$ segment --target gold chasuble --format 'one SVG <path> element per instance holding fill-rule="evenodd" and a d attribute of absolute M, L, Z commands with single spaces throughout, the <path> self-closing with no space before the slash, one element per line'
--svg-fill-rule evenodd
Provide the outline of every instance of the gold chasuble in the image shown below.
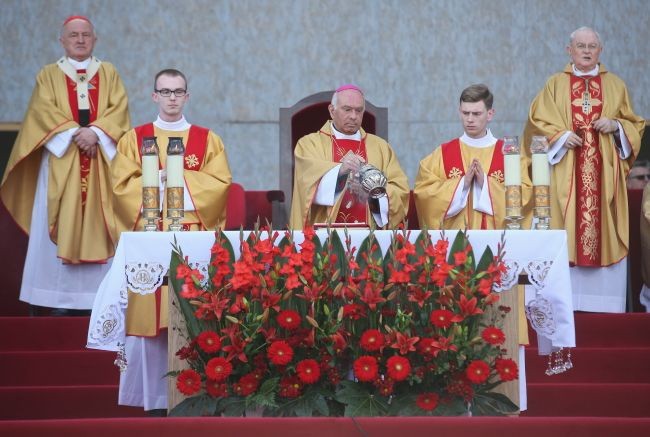
<path fill-rule="evenodd" d="M 184 161 L 184 177 L 187 190 L 186 199 L 190 197 L 194 208 L 185 201 L 184 229 L 193 231 L 212 230 L 225 225 L 227 194 L 232 179 L 223 142 L 219 136 L 205 128 L 192 126 L 184 130 L 164 130 L 153 124 L 147 124 L 128 131 L 118 143 L 117 154 L 111 167 L 114 193 L 114 205 L 116 226 L 113 231 L 116 239 L 122 231 L 139 231 L 143 229 L 144 222 L 142 218 L 142 171 L 140 150 L 141 138 L 145 136 L 156 136 L 159 147 L 160 168 L 164 168 L 167 156 L 166 149 L 170 137 L 182 137 L 186 150 Z M 167 286 L 151 294 L 141 295 L 129 291 L 126 321 L 126 334 L 150 337 L 157 335 L 160 329 L 167 327 Z M 161 226 L 165 231 L 169 224 L 166 219 L 166 196 L 162 195 L 162 219 Z M 162 185 L 161 194 L 165 192 Z"/>
<path fill-rule="evenodd" d="M 333 146 L 331 126 L 331 121 L 327 121 L 320 131 L 302 137 L 298 142 L 294 151 L 295 160 L 294 167 L 294 184 L 289 227 L 293 229 L 301 229 L 307 224 L 330 222 L 335 222 L 343 203 L 344 196 L 339 196 L 333 206 L 318 205 L 313 203 L 314 197 L 321 179 L 324 175 L 338 164 L 333 154 Z M 396 155 L 388 143 L 381 138 L 361 130 L 361 140 L 364 144 L 368 162 L 383 172 L 387 179 L 386 187 L 389 205 L 388 218 L 388 228 L 394 228 L 403 221 L 407 213 L 409 197 L 409 188 L 407 178 L 401 168 Z M 372 227 L 376 227 L 372 215 L 366 205 L 365 222 Z"/>
<path fill-rule="evenodd" d="M 551 226 L 555 229 L 567 229 L 570 261 L 573 265 L 589 267 L 601 267 L 613 265 L 627 256 L 629 239 L 626 177 L 633 162 L 638 154 L 645 124 L 642 118 L 634 114 L 625 84 L 619 77 L 609 72 L 601 63 L 598 76 L 578 77 L 573 74 L 572 64 L 568 64 L 563 72 L 553 75 L 532 103 L 525 132 L 525 144 L 529 145 L 532 135 L 545 135 L 552 145 L 567 131 L 572 131 L 582 137 L 583 143 L 581 147 L 567 151 L 560 161 L 551 167 Z M 592 123 L 602 116 L 619 122 L 623 130 L 618 135 L 625 136 L 632 149 L 631 157 L 621 160 L 614 134 L 600 134 L 592 128 Z M 528 146 L 523 149 L 529 154 Z"/>
<path fill-rule="evenodd" d="M 428 156 L 421 161 L 414 188 L 415 203 L 421 229 L 503 229 L 505 225 L 505 194 L 502 146 L 501 140 L 488 147 L 473 147 L 456 139 L 437 148 Z M 471 186 L 465 207 L 455 215 L 448 216 L 456 192 L 463 189 L 461 182 L 467 168 L 474 159 L 478 159 L 487 176 L 487 186 L 483 185 L 483 190 L 488 190 L 492 213 L 475 209 L 473 194 L 475 187 Z M 526 164 L 523 159 L 521 163 L 522 185 L 522 201 L 526 217 L 528 214 L 532 189 L 530 181 L 527 175 Z"/>
<path fill-rule="evenodd" d="M 17 223 L 25 232 L 29 233 L 38 173 L 44 145 L 59 133 L 85 125 L 98 127 L 116 143 L 129 126 L 126 91 L 118 74 L 112 65 L 92 58 L 87 70 L 77 71 L 63 58 L 56 63 L 45 66 L 38 74 L 34 90 L 18 136 L 9 159 L 0 191 L 2 200 Z M 48 226 L 50 237 L 57 246 L 57 257 L 70 264 L 104 262 L 114 254 L 114 243 L 109 232 L 113 224 L 110 181 L 110 160 L 98 145 L 97 157 L 91 159 L 82 155 L 73 141 L 61 158 L 49 155 L 48 206 Z"/>

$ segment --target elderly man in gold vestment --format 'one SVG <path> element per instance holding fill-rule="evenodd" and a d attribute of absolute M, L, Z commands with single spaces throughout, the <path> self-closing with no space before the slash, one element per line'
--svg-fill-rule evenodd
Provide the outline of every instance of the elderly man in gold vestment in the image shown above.
<path fill-rule="evenodd" d="M 561 72 L 552 76 L 531 104 L 525 135 L 528 146 L 532 135 L 544 135 L 550 143 L 549 160 L 551 166 L 551 227 L 567 230 L 574 305 L 575 310 L 599 312 L 624 312 L 626 300 L 626 275 L 629 233 L 626 182 L 626 176 L 638 153 L 644 128 L 644 120 L 633 112 L 631 100 L 624 82 L 599 62 L 603 46 L 600 36 L 591 28 L 583 27 L 571 33 L 567 51 L 571 60 Z"/>
<path fill-rule="evenodd" d="M 318 132 L 307 135 L 299 140 L 294 150 L 295 160 L 294 183 L 290 222 L 290 229 L 301 229 L 306 225 L 325 223 L 353 225 L 375 228 L 394 228 L 405 218 L 408 206 L 409 187 L 407 179 L 392 148 L 386 141 L 361 129 L 365 105 L 364 93 L 356 85 L 343 85 L 335 91 L 329 109 L 331 120 L 326 122 Z"/>
<path fill-rule="evenodd" d="M 183 229 L 189 231 L 211 230 L 225 226 L 227 194 L 232 179 L 223 142 L 219 136 L 207 128 L 189 124 L 183 114 L 183 109 L 189 98 L 188 83 L 184 73 L 174 69 L 167 69 L 159 72 L 155 77 L 152 98 L 158 107 L 158 117 L 154 122 L 139 126 L 127 132 L 118 143 L 116 156 L 112 166 L 112 175 L 116 221 L 116 237 L 123 231 L 143 231 L 144 220 L 142 216 L 142 182 L 143 178 L 141 148 L 143 138 L 155 136 L 159 147 L 159 170 L 158 175 L 160 192 L 164 193 L 166 181 L 167 146 L 171 137 L 181 137 L 185 148 L 183 177 L 185 186 Z M 141 406 L 146 410 L 162 410 L 167 408 L 167 382 L 163 376 L 167 373 L 167 345 L 168 305 L 167 286 L 163 286 L 154 293 L 145 295 L 129 292 L 126 313 L 126 343 L 125 348 L 127 368 L 121 375 L 118 403 L 122 405 Z M 166 231 L 166 202 L 163 202 L 159 222 Z"/>
<path fill-rule="evenodd" d="M 30 235 L 22 280 L 20 299 L 36 306 L 67 309 L 67 314 L 92 307 L 97 288 L 109 265 L 107 261 L 114 255 L 114 243 L 109 232 L 113 218 L 109 169 L 119 139 L 129 127 L 127 96 L 121 80 L 114 66 L 91 55 L 97 39 L 92 23 L 84 16 L 72 16 L 64 22 L 59 39 L 66 54 L 55 63 L 47 65 L 39 72 L 31 99 L 7 166 L 0 192 L 2 201 L 19 226 Z"/>

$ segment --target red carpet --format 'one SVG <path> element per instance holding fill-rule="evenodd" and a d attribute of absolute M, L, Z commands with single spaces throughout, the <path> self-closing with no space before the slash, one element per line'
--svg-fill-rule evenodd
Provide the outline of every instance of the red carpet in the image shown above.
<path fill-rule="evenodd" d="M 276 419 L 235 419 L 205 418 L 188 420 L 165 418 L 145 418 L 141 409 L 117 406 L 118 369 L 113 365 L 115 353 L 86 350 L 85 345 L 88 318 L 24 317 L 0 317 L 0 435 L 65 435 L 77 436 L 88 435 L 157 436 L 185 434 L 189 431 L 206 432 L 217 429 L 220 435 L 341 435 L 393 435 L 397 432 L 410 434 L 453 432 L 453 436 L 474 435 L 520 435 L 525 432 L 528 436 L 650 435 L 650 315 L 641 313 L 614 315 L 578 313 L 576 317 L 578 347 L 571 352 L 575 368 L 561 375 L 545 376 L 546 358 L 537 356 L 536 347 L 527 348 L 527 368 L 529 409 L 518 418 L 416 418 L 296 419 L 287 421 Z M 535 344 L 534 332 L 530 343 Z"/>

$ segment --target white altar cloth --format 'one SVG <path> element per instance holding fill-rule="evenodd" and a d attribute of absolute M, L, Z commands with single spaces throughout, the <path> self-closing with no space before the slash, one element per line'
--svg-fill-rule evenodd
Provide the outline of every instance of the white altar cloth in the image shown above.
<path fill-rule="evenodd" d="M 575 332 L 566 232 L 562 230 L 537 231 L 533 230 L 493 231 L 469 230 L 467 234 L 476 256 L 480 257 L 488 244 L 495 255 L 498 244 L 504 236 L 505 244 L 505 261 L 508 268 L 508 273 L 497 291 L 507 290 L 516 284 L 520 273 L 527 275 L 532 286 L 526 286 L 526 313 L 531 325 L 537 332 L 539 353 L 544 355 L 560 348 L 575 347 Z M 125 345 L 125 318 L 127 303 L 127 289 L 140 294 L 152 293 L 162 284 L 171 260 L 172 244 L 175 240 L 183 253 L 195 267 L 207 272 L 211 248 L 214 242 L 214 232 L 128 232 L 122 233 L 111 267 L 100 285 L 94 302 L 87 340 L 87 348 L 118 351 Z M 375 236 L 384 254 L 390 243 L 392 231 L 376 231 Z M 358 248 L 369 232 L 365 230 L 349 230 L 353 246 Z M 236 258 L 239 257 L 239 231 L 227 231 L 226 235 L 232 243 Z M 451 245 L 457 232 L 448 230 L 444 232 Z M 302 232 L 294 231 L 294 239 L 297 244 L 303 241 Z M 434 242 L 440 238 L 441 231 L 429 231 Z M 411 231 L 410 240 L 414 242 L 420 231 Z M 318 230 L 318 234 L 323 241 L 326 237 L 326 230 Z"/>

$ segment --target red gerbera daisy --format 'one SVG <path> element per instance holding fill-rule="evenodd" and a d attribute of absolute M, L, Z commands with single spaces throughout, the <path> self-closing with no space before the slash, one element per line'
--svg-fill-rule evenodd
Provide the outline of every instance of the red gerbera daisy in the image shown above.
<path fill-rule="evenodd" d="M 212 331 L 202 331 L 197 337 L 197 342 L 199 346 L 203 351 L 207 353 L 211 353 L 218 352 L 221 348 L 221 341 L 219 337 L 216 332 Z"/>
<path fill-rule="evenodd" d="M 216 357 L 209 360 L 205 367 L 206 374 L 209 378 L 218 382 L 224 382 L 232 372 L 232 364 L 224 358 L 220 357 Z"/>
<path fill-rule="evenodd" d="M 438 310 L 433 310 L 430 315 L 430 322 L 436 327 L 445 329 L 449 328 L 454 321 L 460 321 L 456 315 L 452 311 L 444 309 Z"/>
<path fill-rule="evenodd" d="M 359 381 L 370 382 L 375 380 L 378 374 L 378 364 L 376 358 L 371 356 L 364 355 L 354 361 L 353 366 L 355 375 Z"/>
<path fill-rule="evenodd" d="M 466 370 L 466 375 L 469 380 L 475 384 L 479 384 L 484 382 L 488 379 L 490 370 L 489 365 L 485 361 L 481 360 L 473 360 L 469 365 Z"/>
<path fill-rule="evenodd" d="M 488 343 L 492 345 L 502 345 L 505 341 L 505 336 L 504 332 L 500 329 L 494 326 L 487 326 L 483 331 L 481 335 L 484 340 Z"/>
<path fill-rule="evenodd" d="M 255 372 L 251 372 L 241 377 L 238 382 L 233 385 L 233 391 L 239 396 L 245 397 L 257 391 L 259 384 L 260 378 Z"/>
<path fill-rule="evenodd" d="M 278 314 L 276 319 L 279 325 L 283 328 L 289 330 L 295 330 L 300 326 L 301 322 L 301 318 L 298 312 L 291 310 L 283 310 Z"/>
<path fill-rule="evenodd" d="M 189 369 L 184 370 L 178 375 L 176 383 L 177 389 L 183 394 L 187 396 L 193 395 L 199 391 L 201 387 L 201 377 L 196 371 Z"/>
<path fill-rule="evenodd" d="M 423 393 L 418 395 L 416 399 L 416 405 L 420 408 L 425 411 L 433 411 L 437 407 L 439 400 L 439 395 L 435 393 Z"/>
<path fill-rule="evenodd" d="M 496 359 L 495 366 L 500 377 L 501 381 L 509 381 L 514 380 L 518 378 L 518 369 L 517 365 L 515 361 L 511 359 Z"/>
<path fill-rule="evenodd" d="M 267 354 L 271 362 L 276 365 L 286 365 L 292 360 L 294 352 L 287 342 L 283 341 L 275 341 L 268 347 Z"/>
<path fill-rule="evenodd" d="M 388 359 L 386 364 L 388 376 L 396 381 L 402 381 L 406 379 L 409 375 L 411 370 L 411 366 L 409 361 L 407 358 L 399 356 L 393 356 Z"/>
<path fill-rule="evenodd" d="M 383 347 L 384 343 L 384 337 L 379 330 L 375 329 L 367 329 L 362 335 L 360 339 L 360 345 L 364 350 L 369 351 L 378 351 Z"/>
<path fill-rule="evenodd" d="M 209 395 L 214 398 L 227 397 L 228 395 L 228 389 L 226 384 L 222 383 L 209 379 L 206 382 L 206 390 Z"/>
<path fill-rule="evenodd" d="M 316 360 L 312 359 L 306 359 L 299 362 L 296 367 L 296 371 L 299 378 L 302 383 L 307 384 L 312 384 L 317 382 L 320 378 L 321 373 L 319 364 Z"/>

